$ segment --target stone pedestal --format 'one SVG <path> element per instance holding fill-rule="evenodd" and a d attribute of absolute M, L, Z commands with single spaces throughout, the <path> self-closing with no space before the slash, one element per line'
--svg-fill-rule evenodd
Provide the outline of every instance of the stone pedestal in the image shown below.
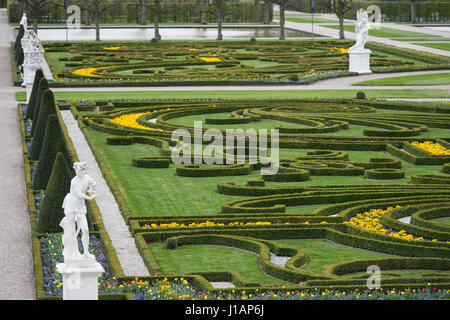
<path fill-rule="evenodd" d="M 362 50 L 354 51 L 349 51 L 349 71 L 352 72 L 356 72 L 360 74 L 363 74 L 372 73 L 370 69 L 370 56 L 371 50 L 367 49 Z"/>
<path fill-rule="evenodd" d="M 63 300 L 98 300 L 98 278 L 104 271 L 103 267 L 99 263 L 94 260 L 88 259 L 79 259 L 81 260 L 71 261 L 64 263 L 57 264 L 57 271 L 63 275 Z"/>
<path fill-rule="evenodd" d="M 30 98 L 35 76 L 36 71 L 42 66 L 43 61 L 45 61 L 44 54 L 44 49 L 39 39 L 36 34 L 33 30 L 27 30 L 23 37 L 21 41 L 24 54 L 24 63 L 22 64 L 23 70 L 23 80 L 22 87 L 26 87 L 27 93 L 27 104 Z"/>

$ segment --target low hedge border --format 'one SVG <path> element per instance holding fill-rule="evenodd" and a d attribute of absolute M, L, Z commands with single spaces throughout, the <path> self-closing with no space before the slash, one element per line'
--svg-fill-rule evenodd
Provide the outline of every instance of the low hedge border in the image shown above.
<path fill-rule="evenodd" d="M 450 162 L 449 162 L 447 163 L 446 163 L 443 165 L 442 172 L 449 174 L 450 174 Z"/>
<path fill-rule="evenodd" d="M 367 177 L 368 179 L 381 180 L 389 180 L 404 179 L 405 177 L 405 173 L 404 171 L 400 169 L 390 168 L 377 168 L 375 169 L 371 169 L 367 170 Z"/>
<path fill-rule="evenodd" d="M 445 185 L 450 184 L 450 177 L 445 175 L 444 175 L 443 175 L 421 174 L 423 175 L 412 175 L 411 178 L 411 183 L 416 184 L 429 184 L 440 185 L 444 184 Z"/>
<path fill-rule="evenodd" d="M 450 233 L 450 226 L 443 224 L 431 221 L 430 220 L 449 216 L 450 205 L 446 207 L 443 206 L 420 211 L 412 214 L 410 224 L 414 225 L 428 229 Z"/>

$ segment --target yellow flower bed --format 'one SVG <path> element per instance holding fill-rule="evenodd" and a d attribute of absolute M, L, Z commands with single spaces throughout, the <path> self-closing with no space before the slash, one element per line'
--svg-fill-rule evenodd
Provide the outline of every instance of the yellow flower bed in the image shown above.
<path fill-rule="evenodd" d="M 450 155 L 450 150 L 439 144 L 431 141 L 427 141 L 421 142 L 415 141 L 410 143 L 412 144 L 412 145 L 419 148 L 427 151 L 433 154 L 434 155 L 441 155 L 439 156 L 446 155 Z"/>
<path fill-rule="evenodd" d="M 200 57 L 201 60 L 208 62 L 221 62 L 222 60 L 220 58 L 214 57 Z"/>
<path fill-rule="evenodd" d="M 81 76 L 92 77 L 101 77 L 101 75 L 97 75 L 93 74 L 95 71 L 109 68 L 111 67 L 90 67 L 92 68 L 88 68 L 78 69 L 72 72 L 73 74 Z"/>
<path fill-rule="evenodd" d="M 264 222 L 260 221 L 256 222 L 249 222 L 245 223 L 241 222 L 231 222 L 227 224 L 221 223 L 217 223 L 209 221 L 205 221 L 207 222 L 197 223 L 193 222 L 193 223 L 187 225 L 182 223 L 182 224 L 177 223 L 175 222 L 164 224 L 147 224 L 142 227 L 144 229 L 149 229 L 172 228 L 200 228 L 204 227 L 225 226 L 251 226 L 270 225 L 273 223 L 269 222 Z"/>
<path fill-rule="evenodd" d="M 343 48 L 334 47 L 330 48 L 331 53 L 330 51 L 328 54 L 332 55 L 330 54 L 341 53 L 339 54 L 347 53 L 349 49 L 347 48 Z"/>
<path fill-rule="evenodd" d="M 122 48 L 121 46 L 114 46 L 112 47 L 103 47 L 103 49 L 108 50 L 118 50 Z"/>
<path fill-rule="evenodd" d="M 111 122 L 122 126 L 127 127 L 138 129 L 142 129 L 147 130 L 161 132 L 165 132 L 167 131 L 161 129 L 144 126 L 138 123 L 137 124 L 137 119 L 144 115 L 151 113 L 152 112 L 145 112 L 143 113 L 134 113 L 123 115 L 119 117 L 112 119 L 110 119 Z M 165 110 L 169 110 L 171 109 L 167 109 Z M 157 110 L 160 111 L 162 110 Z"/>
<path fill-rule="evenodd" d="M 372 209 L 361 214 L 357 214 L 357 216 L 352 218 L 348 221 L 344 222 L 344 224 L 349 224 L 370 231 L 380 234 L 385 234 L 389 236 L 401 239 L 407 240 L 424 241 L 423 237 L 416 237 L 415 239 L 413 235 L 407 233 L 403 230 L 396 232 L 389 230 L 383 227 L 383 225 L 379 222 L 381 217 L 386 213 L 396 208 L 401 208 L 401 206 L 390 207 L 385 210 L 381 209 Z"/>

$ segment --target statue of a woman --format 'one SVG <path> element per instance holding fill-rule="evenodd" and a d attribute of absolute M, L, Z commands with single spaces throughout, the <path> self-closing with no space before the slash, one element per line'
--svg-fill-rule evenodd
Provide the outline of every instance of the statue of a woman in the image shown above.
<path fill-rule="evenodd" d="M 25 13 L 24 13 L 20 22 L 20 25 L 23 25 L 25 33 L 26 32 L 27 32 L 28 25 L 27 21 L 27 17 Z"/>
<path fill-rule="evenodd" d="M 368 33 L 370 26 L 368 15 L 367 11 L 363 10 L 364 9 L 359 9 L 357 12 L 357 21 L 355 29 L 356 37 L 356 41 L 355 45 L 350 48 L 348 52 L 353 52 L 364 51 L 364 46 L 368 38 Z"/>
<path fill-rule="evenodd" d="M 83 258 L 93 258 L 92 254 L 89 253 L 89 232 L 86 214 L 87 214 L 85 200 L 91 200 L 95 198 L 95 182 L 87 173 L 87 164 L 84 162 L 78 162 L 73 165 L 77 175 L 72 179 L 71 184 L 70 191 L 66 196 L 63 203 L 64 212 L 65 216 L 60 223 L 60 225 L 64 230 L 63 238 L 62 239 L 64 248 L 63 250 L 63 254 L 65 262 L 72 260 L 77 260 Z M 78 249 L 78 235 L 81 230 L 82 236 L 83 255 L 81 255 Z"/>

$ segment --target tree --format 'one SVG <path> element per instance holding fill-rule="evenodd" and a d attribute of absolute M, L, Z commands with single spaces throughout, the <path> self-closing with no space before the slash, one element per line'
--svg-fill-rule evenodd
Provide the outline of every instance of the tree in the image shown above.
<path fill-rule="evenodd" d="M 416 4 L 416 0 L 410 0 L 411 6 L 411 23 L 417 23 L 417 15 Z"/>
<path fill-rule="evenodd" d="M 32 117 L 31 116 L 32 121 L 32 125 L 30 134 L 33 136 L 35 131 L 41 105 L 41 101 L 43 93 L 48 89 L 49 89 L 49 87 L 47 79 L 44 76 L 39 82 L 37 91 L 36 96 L 36 101 L 34 105 L 34 109 Z"/>
<path fill-rule="evenodd" d="M 344 30 L 344 17 L 346 13 L 353 9 L 352 0 L 335 0 L 334 2 L 333 11 L 337 16 L 339 20 L 339 35 L 340 39 L 345 39 Z"/>
<path fill-rule="evenodd" d="M 52 2 L 49 0 L 22 0 L 23 2 L 24 9 L 29 10 L 31 10 L 33 21 L 33 29 L 37 34 L 38 30 L 38 27 L 40 11 Z"/>
<path fill-rule="evenodd" d="M 58 153 L 53 165 L 48 185 L 46 189 L 39 216 L 38 228 L 40 233 L 52 233 L 61 231 L 59 224 L 64 217 L 64 212 L 62 207 L 65 197 L 70 191 L 71 180 L 74 176 L 67 163 L 67 162 L 62 153 Z"/>
<path fill-rule="evenodd" d="M 221 41 L 222 40 L 223 40 L 222 28 L 223 18 L 223 5 L 225 0 L 214 0 L 214 1 L 216 5 L 216 14 L 218 29 L 218 33 L 217 40 Z"/>
<path fill-rule="evenodd" d="M 195 10 L 194 23 L 201 23 L 201 17 L 202 9 L 201 0 L 195 0 Z"/>
<path fill-rule="evenodd" d="M 32 119 L 32 118 L 34 114 L 36 100 L 39 83 L 42 78 L 44 78 L 44 74 L 42 70 L 43 69 L 38 69 L 35 74 L 34 81 L 31 94 L 30 97 L 27 107 L 25 117 L 27 119 Z"/>
<path fill-rule="evenodd" d="M 90 21 L 89 4 L 89 0 L 83 0 L 82 7 L 82 21 L 84 25 L 88 26 L 90 25 Z"/>
<path fill-rule="evenodd" d="M 264 0 L 263 9 L 263 24 L 270 24 L 270 11 L 272 4 L 271 0 Z"/>
<path fill-rule="evenodd" d="M 40 155 L 44 139 L 48 117 L 53 114 L 56 114 L 56 109 L 53 92 L 50 90 L 46 90 L 42 96 L 40 108 L 35 131 L 33 137 L 31 148 L 30 156 L 30 160 L 39 160 Z"/>
<path fill-rule="evenodd" d="M 138 11 L 139 9 L 139 23 L 142 25 L 146 25 L 147 23 L 147 0 L 139 0 Z"/>
<path fill-rule="evenodd" d="M 206 25 L 208 24 L 207 20 L 208 10 L 208 5 L 207 0 L 202 0 L 201 7 L 201 23 L 202 25 Z"/>
<path fill-rule="evenodd" d="M 254 5 L 254 22 L 259 22 L 260 18 L 260 0 L 255 0 Z"/>
<path fill-rule="evenodd" d="M 96 31 L 96 41 L 100 41 L 100 22 L 102 14 L 106 11 L 108 7 L 107 6 L 104 0 L 90 0 L 89 3 L 89 9 L 93 14 L 95 19 Z"/>
<path fill-rule="evenodd" d="M 154 39 L 159 40 L 157 41 L 161 40 L 161 37 L 159 29 L 159 23 L 160 19 L 161 9 L 160 5 L 163 0 L 153 0 L 153 5 L 148 6 L 152 11 L 154 15 L 154 31 L 155 29 Z"/>
<path fill-rule="evenodd" d="M 46 189 L 48 184 L 57 153 L 62 153 L 67 161 L 68 165 L 71 165 L 71 157 L 66 146 L 65 140 L 57 115 L 53 114 L 48 117 L 44 139 L 44 140 L 34 175 L 33 184 L 32 186 L 34 190 L 41 190 Z"/>
<path fill-rule="evenodd" d="M 279 40 L 285 40 L 286 36 L 285 35 L 285 12 L 288 7 L 293 4 L 293 0 L 271 0 L 271 3 L 277 4 L 279 5 L 280 19 L 280 31 Z"/>

